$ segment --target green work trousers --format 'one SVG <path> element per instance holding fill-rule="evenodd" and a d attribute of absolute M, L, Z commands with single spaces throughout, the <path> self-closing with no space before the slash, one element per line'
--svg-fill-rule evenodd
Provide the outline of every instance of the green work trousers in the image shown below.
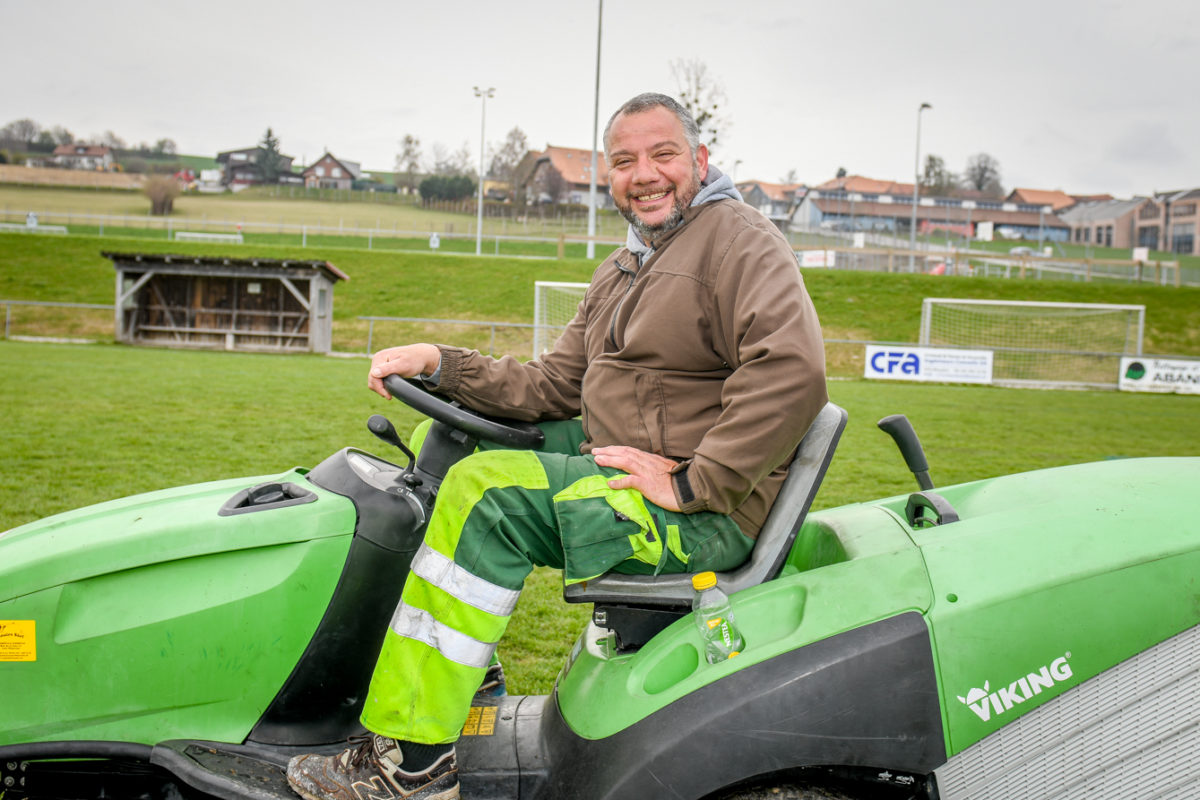
<path fill-rule="evenodd" d="M 469 713 L 471 701 L 513 612 L 525 579 L 535 565 L 562 568 L 567 584 L 589 579 L 612 570 L 628 573 L 692 572 L 729 569 L 745 561 L 754 543 L 726 515 L 704 512 L 689 515 L 669 511 L 645 500 L 638 491 L 609 489 L 607 481 L 621 472 L 596 465 L 594 457 L 577 455 L 583 433 L 577 421 L 543 423 L 547 440 L 541 451 L 513 450 L 485 446 L 450 469 L 441 487 L 422 545 L 415 556 L 373 674 L 361 721 L 371 731 L 398 739 L 428 744 L 455 742 Z"/>

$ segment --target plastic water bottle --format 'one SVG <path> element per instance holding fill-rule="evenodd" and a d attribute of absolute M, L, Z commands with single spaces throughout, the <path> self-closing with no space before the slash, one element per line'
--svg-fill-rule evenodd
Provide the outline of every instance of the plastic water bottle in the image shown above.
<path fill-rule="evenodd" d="M 718 586 L 715 573 L 710 571 L 693 575 L 692 584 L 696 592 L 692 604 L 696 625 L 704 642 L 706 659 L 711 664 L 716 664 L 738 655 L 744 646 L 744 640 L 736 627 L 729 599 Z"/>

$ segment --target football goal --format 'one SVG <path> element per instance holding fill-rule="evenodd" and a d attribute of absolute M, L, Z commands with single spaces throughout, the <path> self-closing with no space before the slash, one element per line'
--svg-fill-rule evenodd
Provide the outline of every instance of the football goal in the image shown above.
<path fill-rule="evenodd" d="M 551 348 L 575 314 L 589 284 L 564 282 L 535 281 L 535 290 L 533 350 L 532 357 L 537 358 Z"/>
<path fill-rule="evenodd" d="M 925 298 L 922 307 L 920 345 L 992 350 L 993 354 L 993 381 L 999 385 L 1116 388 L 1121 356 L 1142 354 L 1145 306 L 1129 305 Z"/>

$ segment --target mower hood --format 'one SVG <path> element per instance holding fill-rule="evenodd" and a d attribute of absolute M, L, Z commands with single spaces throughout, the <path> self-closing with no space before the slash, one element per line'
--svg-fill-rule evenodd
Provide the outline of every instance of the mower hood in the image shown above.
<path fill-rule="evenodd" d="M 251 477 L 205 483 L 142 494 L 73 510 L 0 533 L 0 602 L 75 581 L 149 565 L 205 555 L 344 535 L 354 532 L 356 515 L 353 504 L 342 496 L 325 491 L 307 481 L 302 470 L 295 469 L 278 476 Z M 267 506 L 248 514 L 244 508 L 230 513 L 231 504 L 254 486 L 271 483 L 291 484 L 311 496 L 311 500 Z"/>

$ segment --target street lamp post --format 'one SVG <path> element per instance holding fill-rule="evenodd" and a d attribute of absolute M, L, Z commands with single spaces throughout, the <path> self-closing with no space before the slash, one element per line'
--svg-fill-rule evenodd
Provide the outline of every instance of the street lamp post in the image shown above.
<path fill-rule="evenodd" d="M 486 104 L 486 100 L 494 96 L 494 87 L 482 90 L 476 85 L 473 89 L 475 97 L 481 97 L 481 129 L 480 164 L 478 198 L 478 209 L 476 247 L 476 256 L 481 255 L 482 243 L 482 229 L 484 196 L 485 150 Z"/>
<path fill-rule="evenodd" d="M 910 225 L 910 272 L 915 270 L 915 240 L 917 209 L 919 196 L 920 146 L 921 112 L 927 109 L 933 109 L 929 103 L 922 103 L 917 111 L 916 150 L 914 170 L 914 180 L 912 210 Z"/>
<path fill-rule="evenodd" d="M 590 166 L 589 190 L 588 231 L 586 254 L 587 259 L 593 259 L 595 254 L 596 217 L 597 211 L 597 174 L 598 164 L 597 147 L 600 77 L 601 38 L 603 14 L 603 0 L 599 0 L 598 9 L 596 67 L 594 101 L 593 136 Z"/>

